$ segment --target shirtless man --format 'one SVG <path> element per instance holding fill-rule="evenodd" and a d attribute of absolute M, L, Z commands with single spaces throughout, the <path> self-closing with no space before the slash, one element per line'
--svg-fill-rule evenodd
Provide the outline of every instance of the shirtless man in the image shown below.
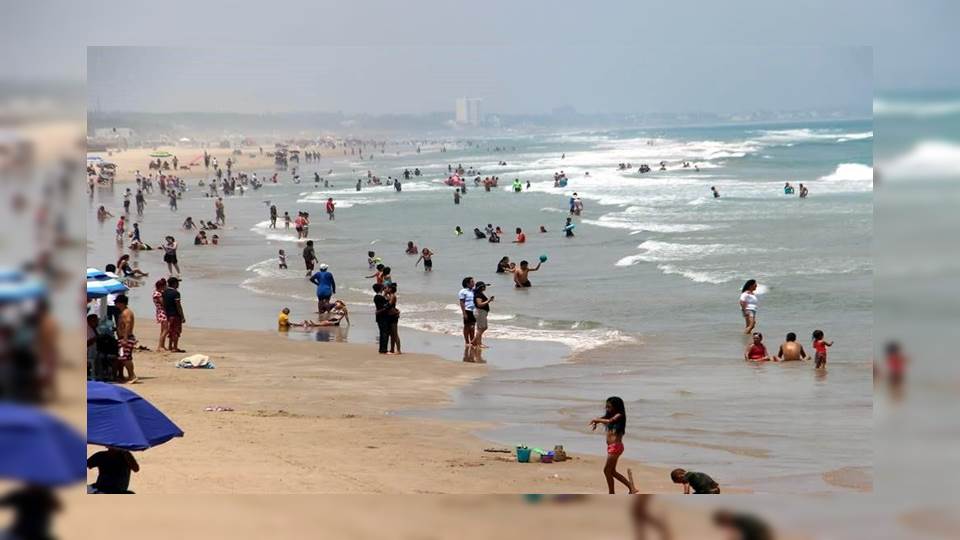
<path fill-rule="evenodd" d="M 515 287 L 520 288 L 532 287 L 528 277 L 528 273 L 539 270 L 542 263 L 538 263 L 536 267 L 530 268 L 528 261 L 524 260 L 513 270 Z"/>
<path fill-rule="evenodd" d="M 791 332 L 786 335 L 786 341 L 781 345 L 775 358 L 779 361 L 804 361 L 809 359 L 809 358 L 802 346 L 796 342 L 796 334 Z"/>
<path fill-rule="evenodd" d="M 130 383 L 134 383 L 138 380 L 135 374 L 132 355 L 136 340 L 133 331 L 134 331 L 135 319 L 133 312 L 128 308 L 128 299 L 126 295 L 120 294 L 115 298 L 115 305 L 119 312 L 117 330 L 117 335 L 119 348 L 118 365 L 118 378 Z M 125 379 L 123 377 L 123 371 L 126 367 L 129 376 Z"/>

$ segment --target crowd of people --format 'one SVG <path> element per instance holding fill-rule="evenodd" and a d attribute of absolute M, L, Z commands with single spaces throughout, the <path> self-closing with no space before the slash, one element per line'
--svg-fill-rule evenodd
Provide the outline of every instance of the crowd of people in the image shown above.
<path fill-rule="evenodd" d="M 88 314 L 88 355 L 92 379 L 137 382 L 132 355 L 138 342 L 134 332 L 135 320 L 126 295 L 112 295 L 105 298 L 107 317 L 103 320 L 95 313 Z M 309 238 L 310 214 L 300 210 L 292 220 L 289 211 L 283 211 L 284 230 L 293 227 L 302 248 L 305 276 L 316 289 L 316 315 L 293 321 L 290 307 L 283 307 L 278 316 L 278 329 L 337 327 L 351 324 L 346 301 L 336 298 L 337 284 L 329 265 L 318 259 L 315 242 Z M 154 282 L 155 321 L 161 327 L 157 349 L 180 352 L 180 337 L 185 320 L 178 290 L 181 271 L 177 254 L 178 243 L 173 236 L 166 236 L 160 245 L 169 275 Z M 393 280 L 390 267 L 373 251 L 368 251 L 368 266 L 371 271 L 374 319 L 378 335 L 378 353 L 388 355 L 402 355 L 399 325 L 401 314 L 397 282 Z M 207 196 L 214 200 L 214 219 L 208 222 L 200 219 L 198 227 L 190 216 L 183 222 L 183 230 L 196 231 L 194 245 L 218 245 L 220 236 L 207 231 L 223 231 L 227 221 L 223 196 L 243 194 L 244 186 L 261 186 L 255 174 L 233 173 L 233 160 L 227 159 L 225 176 L 214 158 L 205 155 L 205 167 L 213 167 L 215 174 Z M 490 313 L 497 297 L 489 292 L 494 283 L 465 276 L 457 297 L 465 349 L 480 350 L 490 347 L 483 339 L 489 328 Z M 811 358 L 792 332 L 787 333 L 776 354 L 770 354 L 763 342 L 763 335 L 757 331 L 758 283 L 751 278 L 741 288 L 740 307 L 745 324 L 743 333 L 751 338 L 744 351 L 744 359 L 753 362 L 780 361 L 803 361 Z M 604 426 L 607 442 L 607 460 L 603 471 L 611 494 L 617 482 L 624 484 L 632 494 L 638 491 L 632 480 L 617 471 L 617 463 L 624 450 L 623 438 L 626 431 L 626 412 L 623 400 L 614 396 L 607 399 L 603 416 L 590 420 L 591 427 Z M 137 173 L 137 190 L 125 189 L 122 214 L 116 228 L 118 243 L 129 238 L 131 251 L 154 249 L 143 241 L 139 223 L 130 224 L 132 202 L 138 217 L 142 219 L 147 195 L 153 192 L 154 174 L 144 177 Z M 504 255 L 497 264 L 495 274 L 510 275 L 515 289 L 532 288 L 530 273 L 540 271 L 548 257 L 541 255 L 534 265 L 527 260 L 514 262 Z M 496 176 L 483 177 L 479 170 L 451 164 L 447 167 L 450 174 L 446 182 L 454 187 L 454 202 L 459 205 L 468 188 L 462 178 L 473 177 L 474 186 L 484 186 L 488 192 L 500 179 Z M 671 481 L 682 485 L 685 493 L 720 493 L 719 485 L 707 474 L 678 468 L 671 472 Z M 174 174 L 160 174 L 156 181 L 161 193 L 169 198 L 171 210 L 177 210 L 176 200 L 181 199 L 188 186 Z M 107 265 L 108 275 L 130 280 L 141 280 L 150 275 L 135 266 L 129 254 L 123 254 L 114 265 Z M 424 273 L 433 271 L 435 252 L 408 240 L 404 254 L 416 258 L 415 269 L 423 263 Z M 819 328 L 811 333 L 815 369 L 825 369 L 830 342 Z M 565 237 L 574 237 L 574 218 L 581 216 L 585 205 L 576 191 L 568 199 L 568 215 L 561 229 Z M 474 238 L 498 244 L 506 233 L 502 227 L 489 223 L 483 228 L 473 227 Z M 388 177 L 386 182 L 367 170 L 367 186 L 393 186 L 399 193 L 402 189 L 400 178 Z M 277 206 L 269 201 L 269 228 L 276 229 L 281 216 Z M 800 199 L 807 197 L 808 189 L 802 184 L 796 189 L 787 182 L 783 194 L 792 195 L 798 190 Z M 329 221 L 335 220 L 336 203 L 331 196 L 323 205 Z M 524 245 L 529 241 L 522 227 L 515 227 L 512 243 Z M 554 187 L 564 188 L 570 180 L 562 170 L 553 175 Z M 512 190 L 518 193 L 531 190 L 531 182 L 514 179 Z M 278 269 L 288 270 L 287 252 L 283 248 L 278 251 Z M 421 176 L 421 169 L 403 170 L 403 180 Z M 114 216 L 102 205 L 96 213 L 102 222 Z M 363 149 L 351 148 L 351 155 L 363 156 Z M 329 186 L 317 173 L 313 181 Z M 357 192 L 363 188 L 363 177 L 356 184 Z M 719 190 L 712 186 L 713 197 L 720 198 Z M 624 162 L 619 169 L 632 169 L 632 165 Z M 458 224 L 454 232 L 459 236 L 464 233 Z M 541 234 L 549 232 L 544 225 L 538 226 Z M 275 173 L 269 181 L 279 182 Z M 299 178 L 294 167 L 294 183 Z"/>

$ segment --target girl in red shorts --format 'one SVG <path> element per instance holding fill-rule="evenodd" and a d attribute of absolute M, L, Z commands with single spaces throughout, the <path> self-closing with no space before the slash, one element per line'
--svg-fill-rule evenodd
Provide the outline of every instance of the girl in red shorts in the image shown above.
<path fill-rule="evenodd" d="M 604 416 L 591 420 L 590 425 L 594 431 L 599 423 L 606 426 L 607 451 L 607 459 L 604 469 L 604 473 L 610 494 L 615 494 L 615 479 L 627 486 L 631 494 L 637 492 L 631 482 L 616 470 L 617 463 L 624 450 L 622 439 L 625 432 L 626 417 L 624 401 L 619 397 L 614 396 L 606 400 Z"/>

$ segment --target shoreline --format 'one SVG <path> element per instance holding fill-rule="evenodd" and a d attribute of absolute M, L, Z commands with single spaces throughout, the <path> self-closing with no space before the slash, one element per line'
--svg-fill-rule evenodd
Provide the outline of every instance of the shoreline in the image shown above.
<path fill-rule="evenodd" d="M 180 354 L 137 351 L 134 358 L 140 383 L 130 387 L 152 402 L 184 430 L 185 436 L 137 455 L 143 469 L 131 478 L 131 489 L 139 493 L 227 492 L 242 493 L 604 493 L 603 457 L 571 453 L 569 462 L 518 464 L 512 454 L 483 452 L 495 444 L 471 434 L 487 425 L 480 422 L 459 422 L 397 415 L 400 410 L 438 408 L 452 401 L 449 393 L 483 376 L 487 370 L 479 364 L 464 365 L 428 355 L 381 356 L 371 347 L 358 344 L 298 342 L 273 333 L 186 327 L 182 343 L 189 353 Z M 619 469 L 632 468 L 638 489 L 648 493 L 678 493 L 678 488 L 669 481 L 668 471 L 623 459 Z M 174 361 L 193 353 L 207 354 L 217 367 L 212 370 L 175 369 Z M 141 345 L 155 346 L 159 328 L 153 320 L 137 320 L 137 332 Z M 204 411 L 217 406 L 234 408 L 232 412 Z"/>

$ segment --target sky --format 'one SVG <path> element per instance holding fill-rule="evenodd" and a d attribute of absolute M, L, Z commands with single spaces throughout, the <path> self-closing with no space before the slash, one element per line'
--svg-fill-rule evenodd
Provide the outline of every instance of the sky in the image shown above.
<path fill-rule="evenodd" d="M 831 52 L 865 46 L 874 48 L 873 81 L 876 90 L 960 88 L 960 70 L 944 57 L 960 47 L 955 21 L 960 20 L 960 2 L 949 0 L 806 0 L 802 2 L 675 0 L 611 0 L 600 3 L 565 0 L 488 0 L 482 1 L 448 0 L 334 2 L 318 0 L 279 0 L 247 6 L 228 0 L 167 0 L 148 4 L 123 0 L 38 0 L 6 3 L 0 16 L 4 47 L 0 49 L 0 80 L 87 80 L 87 46 L 116 44 L 194 48 L 335 47 L 370 47 L 372 54 L 318 54 L 303 73 L 272 81 L 259 75 L 270 67 L 248 62 L 223 67 L 225 80 L 247 74 L 245 91 L 212 103 L 235 109 L 243 99 L 253 104 L 276 103 L 275 88 L 300 97 L 310 85 L 316 109 L 367 110 L 371 112 L 397 107 L 410 111 L 445 109 L 453 94 L 482 94 L 488 109 L 541 109 L 568 104 L 587 111 L 628 108 L 647 109 L 699 107 L 762 105 L 778 97 L 799 103 L 852 102 L 858 99 L 863 58 Z M 186 107 L 175 102 L 178 92 L 159 90 L 141 93 L 147 106 Z M 118 91 L 112 97 L 101 87 L 103 108 L 140 106 Z M 182 69 L 204 92 L 218 94 L 196 69 Z M 456 51 L 477 46 L 490 53 L 481 61 Z M 141 75 L 150 63 L 131 66 L 127 73 Z M 156 81 L 144 76 L 135 81 L 141 86 L 156 86 Z M 727 52 L 732 46 L 746 52 L 733 57 Z M 661 93 L 650 90 L 656 80 Z"/>
<path fill-rule="evenodd" d="M 869 114 L 873 92 L 872 75 L 873 53 L 871 47 L 643 47 L 632 45 L 530 45 L 505 46 L 377 46 L 184 48 L 90 47 L 87 58 L 88 107 L 105 111 L 170 112 L 274 112 L 313 111 L 380 114 L 391 113 L 421 113 L 452 110 L 457 96 L 480 97 L 485 112 L 518 114 L 548 112 L 554 107 L 571 106 L 584 113 L 791 110 L 837 108 Z"/>

